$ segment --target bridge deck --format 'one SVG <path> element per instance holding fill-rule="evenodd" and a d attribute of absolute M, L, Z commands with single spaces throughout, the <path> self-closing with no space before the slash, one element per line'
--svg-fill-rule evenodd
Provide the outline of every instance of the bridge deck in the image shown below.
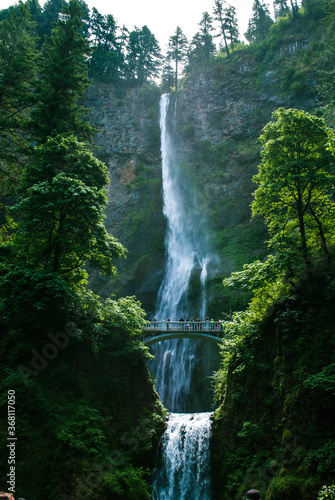
<path fill-rule="evenodd" d="M 211 340 L 217 343 L 222 341 L 224 326 L 221 322 L 210 322 L 186 321 L 182 322 L 178 321 L 153 321 L 146 326 L 144 330 L 143 342 L 147 345 L 151 345 L 157 342 L 170 339 L 181 338 L 194 338 Z"/>
<path fill-rule="evenodd" d="M 215 321 L 166 321 L 152 321 L 146 326 L 144 330 L 145 332 L 154 331 L 182 331 L 205 332 L 216 332 L 221 331 L 225 328 L 221 321 L 213 322 Z"/>

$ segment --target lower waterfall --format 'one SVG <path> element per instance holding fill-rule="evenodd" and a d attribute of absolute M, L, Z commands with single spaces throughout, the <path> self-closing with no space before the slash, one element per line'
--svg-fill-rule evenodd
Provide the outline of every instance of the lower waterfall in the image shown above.
<path fill-rule="evenodd" d="M 211 500 L 209 443 L 211 428 L 210 413 L 198 413 L 194 414 L 172 413 L 169 418 L 167 429 L 162 438 L 160 444 L 158 463 L 154 473 L 153 500 Z"/>

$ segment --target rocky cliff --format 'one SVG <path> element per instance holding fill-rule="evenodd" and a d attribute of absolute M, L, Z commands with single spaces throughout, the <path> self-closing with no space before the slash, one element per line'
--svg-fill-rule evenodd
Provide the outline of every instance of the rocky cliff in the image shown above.
<path fill-rule="evenodd" d="M 266 234 L 261 220 L 250 221 L 250 205 L 255 187 L 252 180 L 260 160 L 260 145 L 258 137 L 274 110 L 281 106 L 310 108 L 314 105 L 313 94 L 310 90 L 314 80 L 310 73 L 303 76 L 302 92 L 284 90 L 285 77 L 303 51 L 308 50 L 308 41 L 303 39 L 298 42 L 284 44 L 258 62 L 248 51 L 240 52 L 230 61 L 219 61 L 204 70 L 197 70 L 185 78 L 182 88 L 173 98 L 177 101 L 175 135 L 180 164 L 185 176 L 185 181 L 193 191 L 196 202 L 203 212 L 211 238 L 213 258 L 208 280 L 209 314 L 217 317 L 233 308 L 244 307 L 247 296 L 224 291 L 221 282 L 223 277 L 240 268 L 244 263 L 263 258 L 266 253 Z M 107 227 L 128 249 L 128 260 L 117 263 L 118 275 L 111 280 L 92 274 L 92 285 L 98 293 L 134 294 L 140 299 L 148 313 L 153 313 L 158 290 L 164 271 L 164 239 L 166 223 L 162 214 L 159 114 L 159 89 L 154 85 L 122 90 L 111 85 L 94 82 L 88 94 L 88 105 L 93 108 L 91 122 L 98 128 L 95 144 L 98 148 L 97 155 L 107 163 L 110 172 L 109 201 L 107 212 Z M 190 291 L 190 297 L 195 299 L 198 292 L 196 285 Z"/>

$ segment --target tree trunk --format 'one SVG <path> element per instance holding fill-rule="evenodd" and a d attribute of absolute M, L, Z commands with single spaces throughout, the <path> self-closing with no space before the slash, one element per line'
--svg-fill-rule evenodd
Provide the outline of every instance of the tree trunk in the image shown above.
<path fill-rule="evenodd" d="M 321 222 L 314 211 L 310 205 L 310 211 L 312 215 L 318 226 L 320 238 L 321 240 L 321 247 L 325 252 L 327 256 L 327 259 L 330 264 L 331 260 L 331 255 L 328 249 L 328 248 L 324 234 Z"/>
<path fill-rule="evenodd" d="M 222 31 L 224 39 L 225 45 L 227 56 L 228 59 L 230 56 L 228 45 L 226 34 L 225 35 L 225 31 L 223 28 Z"/>

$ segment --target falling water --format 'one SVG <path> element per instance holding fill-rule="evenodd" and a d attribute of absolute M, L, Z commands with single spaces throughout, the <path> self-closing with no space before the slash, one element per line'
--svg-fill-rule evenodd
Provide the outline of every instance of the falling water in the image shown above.
<path fill-rule="evenodd" d="M 167 429 L 161 440 L 161 465 L 154 470 L 155 480 L 153 490 L 153 500 L 183 500 L 187 499 L 211 500 L 210 475 L 210 461 L 208 444 L 211 430 L 210 421 L 210 413 L 184 414 L 175 413 L 170 416 Z"/>
<path fill-rule="evenodd" d="M 170 133 L 167 119 L 170 101 L 170 94 L 165 94 L 161 98 L 160 109 L 161 144 L 162 164 L 163 196 L 163 212 L 166 217 L 168 226 L 165 244 L 166 248 L 167 260 L 164 279 L 159 290 L 157 310 L 155 315 L 158 320 L 170 317 L 176 320 L 181 316 L 185 316 L 190 313 L 187 297 L 190 279 L 193 270 L 199 270 L 207 275 L 207 266 L 209 261 L 208 246 L 208 235 L 204 218 L 199 211 L 197 202 L 190 184 L 190 180 L 185 177 L 181 171 L 176 155 L 172 137 Z M 201 313 L 205 312 L 205 302 L 201 306 Z M 203 290 L 204 282 L 200 281 Z"/>
<path fill-rule="evenodd" d="M 206 308 L 206 282 L 210 257 L 208 247 L 208 236 L 204 219 L 199 210 L 197 201 L 189 181 L 182 173 L 176 157 L 172 136 L 169 131 L 168 114 L 170 103 L 170 95 L 166 94 L 161 97 L 160 114 L 163 193 L 163 211 L 167 221 L 167 231 L 165 245 L 167 258 L 165 275 L 160 288 L 155 316 L 158 321 L 170 318 L 175 320 L 182 316 L 186 319 L 190 314 L 188 295 L 190 280 L 198 273 L 201 293 L 199 310 L 191 312 L 195 316 L 205 320 Z M 170 413 L 167 429 L 162 438 L 156 466 L 154 473 L 153 496 L 154 500 L 183 500 L 187 498 L 206 500 L 210 500 L 209 442 L 210 436 L 210 413 Z M 172 412 L 203 411 L 203 401 L 197 399 L 199 391 L 191 390 L 195 370 L 199 371 L 197 352 L 199 341 L 191 339 L 177 339 L 157 343 L 152 348 L 155 359 L 151 367 L 156 376 L 156 389 L 167 409 Z M 176 107 L 173 113 L 172 123 L 176 115 Z M 209 375 L 203 375 L 204 380 Z"/>

